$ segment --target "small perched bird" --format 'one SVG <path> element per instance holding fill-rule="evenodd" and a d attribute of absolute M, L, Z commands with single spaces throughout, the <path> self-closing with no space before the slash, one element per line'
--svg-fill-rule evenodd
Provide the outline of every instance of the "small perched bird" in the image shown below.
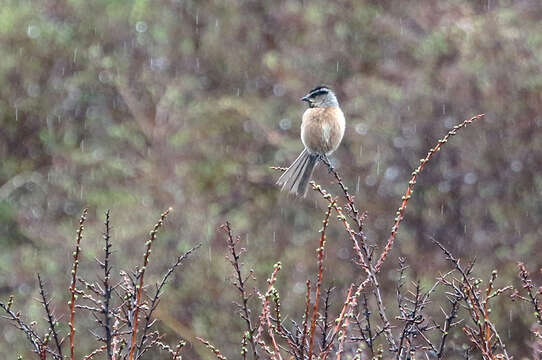
<path fill-rule="evenodd" d="M 315 166 L 320 158 L 326 157 L 335 151 L 341 143 L 345 130 L 345 118 L 334 92 L 326 86 L 318 86 L 312 90 L 300 100 L 308 102 L 309 107 L 303 114 L 301 126 L 301 139 L 305 148 L 297 158 L 276 182 L 282 189 L 300 196 L 305 196 L 307 191 L 308 185 Z"/>

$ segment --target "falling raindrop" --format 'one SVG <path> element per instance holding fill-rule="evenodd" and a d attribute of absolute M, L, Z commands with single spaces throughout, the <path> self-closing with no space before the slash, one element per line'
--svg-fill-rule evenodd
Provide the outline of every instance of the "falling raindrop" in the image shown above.
<path fill-rule="evenodd" d="M 273 242 L 276 242 L 276 233 L 277 232 L 273 231 Z"/>
<path fill-rule="evenodd" d="M 396 179 L 399 174 L 399 170 L 396 166 L 392 166 L 388 168 L 387 168 L 385 172 L 385 178 L 390 181 L 392 181 Z"/>
<path fill-rule="evenodd" d="M 109 72 L 104 70 L 105 71 L 101 71 L 98 75 L 98 78 L 101 83 L 107 83 L 111 80 L 111 76 Z"/>
<path fill-rule="evenodd" d="M 360 187 L 360 176 L 358 176 L 357 179 L 356 189 L 356 193 L 359 193 Z"/>
<path fill-rule="evenodd" d="M 477 175 L 472 172 L 468 172 L 464 177 L 464 181 L 465 183 L 470 185 L 475 184 L 477 180 Z"/>
<path fill-rule="evenodd" d="M 41 32 L 38 26 L 33 25 L 29 25 L 27 28 L 27 34 L 29 38 L 35 39 L 41 36 Z"/>
<path fill-rule="evenodd" d="M 38 84 L 29 84 L 27 88 L 27 94 L 31 97 L 35 97 L 39 96 L 40 92 L 40 88 Z"/>
<path fill-rule="evenodd" d="M 372 186 L 376 185 L 377 181 L 377 180 L 376 176 L 372 175 L 368 175 L 365 179 L 365 181 L 366 185 L 371 186 Z"/>
<path fill-rule="evenodd" d="M 75 64 L 77 60 L 77 56 L 78 50 L 77 48 L 74 49 L 73 58 L 73 63 Z"/>
<path fill-rule="evenodd" d="M 280 84 L 275 84 L 273 87 L 273 94 L 276 96 L 283 96 L 285 93 L 286 89 Z"/>
<path fill-rule="evenodd" d="M 381 147 L 377 146 L 377 153 L 376 160 L 377 168 L 377 172 L 376 170 L 377 176 L 378 176 L 380 172 L 380 148 Z"/>
<path fill-rule="evenodd" d="M 136 31 L 140 33 L 142 33 L 146 32 L 148 28 L 147 24 L 143 21 L 138 21 L 136 24 Z"/>
<path fill-rule="evenodd" d="M 355 130 L 358 134 L 363 135 L 367 134 L 368 128 L 367 124 L 361 122 L 357 124 L 356 123 Z"/>
<path fill-rule="evenodd" d="M 406 140 L 399 136 L 393 139 L 393 144 L 395 148 L 403 148 L 406 144 Z"/>
<path fill-rule="evenodd" d="M 511 169 L 515 172 L 520 172 L 522 170 L 523 166 L 522 162 L 518 160 L 513 160 L 510 165 Z"/>
<path fill-rule="evenodd" d="M 15 107 L 15 120 L 18 121 L 18 107 Z"/>
<path fill-rule="evenodd" d="M 291 120 L 287 118 L 286 118 L 279 120 L 279 126 L 281 130 L 289 130 L 291 127 Z"/>
<path fill-rule="evenodd" d="M 336 71 L 338 74 L 339 70 L 339 61 L 337 61 L 336 66 Z"/>

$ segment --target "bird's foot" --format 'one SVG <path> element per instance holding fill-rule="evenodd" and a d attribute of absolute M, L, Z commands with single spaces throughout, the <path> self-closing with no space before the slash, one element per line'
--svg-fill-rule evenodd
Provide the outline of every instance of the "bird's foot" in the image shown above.
<path fill-rule="evenodd" d="M 320 155 L 321 160 L 328 166 L 328 169 L 329 173 L 333 173 L 334 171 L 334 169 L 332 165 L 331 161 L 326 154 L 322 154 L 324 155 Z"/>

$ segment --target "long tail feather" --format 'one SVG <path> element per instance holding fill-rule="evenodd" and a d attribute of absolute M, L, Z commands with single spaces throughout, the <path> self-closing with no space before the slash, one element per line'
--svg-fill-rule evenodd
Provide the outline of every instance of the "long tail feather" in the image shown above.
<path fill-rule="evenodd" d="M 281 191 L 285 190 L 298 196 L 305 196 L 307 191 L 308 185 L 315 166 L 318 160 L 318 155 L 311 154 L 305 149 L 277 181 L 277 185 L 281 186 Z"/>
<path fill-rule="evenodd" d="M 311 179 L 316 163 L 317 165 L 318 157 L 317 155 L 309 155 L 309 158 L 302 172 L 302 175 L 299 181 L 297 188 L 297 195 L 305 197 L 307 192 L 309 180 Z"/>
<path fill-rule="evenodd" d="M 281 190 L 284 191 L 284 190 L 291 191 L 296 178 L 299 174 L 299 172 L 302 167 L 302 163 L 307 160 L 307 156 L 308 152 L 304 150 L 289 167 L 282 175 L 277 181 L 277 185 L 281 186 Z"/>

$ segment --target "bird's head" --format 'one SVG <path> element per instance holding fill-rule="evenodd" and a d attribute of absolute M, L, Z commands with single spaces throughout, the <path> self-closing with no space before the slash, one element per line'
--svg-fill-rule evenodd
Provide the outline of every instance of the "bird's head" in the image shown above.
<path fill-rule="evenodd" d="M 309 93 L 300 99 L 307 102 L 311 108 L 316 107 L 329 107 L 338 106 L 338 102 L 336 97 L 333 91 L 327 86 L 322 85 L 315 88 L 308 92 Z"/>

